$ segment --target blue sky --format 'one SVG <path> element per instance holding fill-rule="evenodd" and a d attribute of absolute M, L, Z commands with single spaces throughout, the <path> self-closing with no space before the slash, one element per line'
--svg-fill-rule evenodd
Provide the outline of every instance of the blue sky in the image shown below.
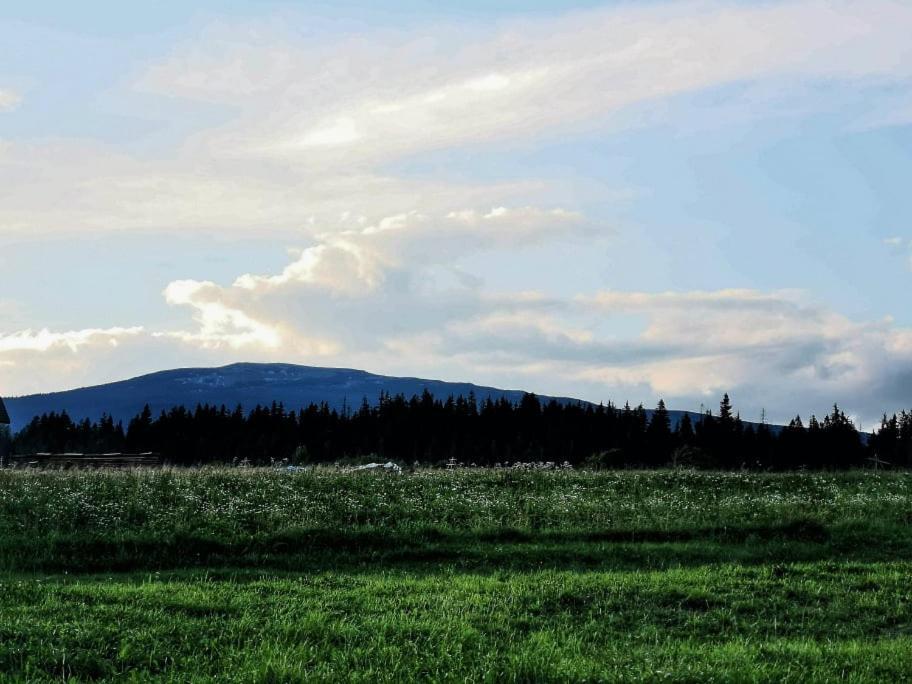
<path fill-rule="evenodd" d="M 8 395 L 83 385 L 178 365 L 274 360 L 472 381 L 582 397 L 694 408 L 729 390 L 746 417 L 821 413 L 836 400 L 864 424 L 912 402 L 901 381 L 912 365 L 912 312 L 905 301 L 912 260 L 912 43 L 912 4 L 879 0 L 865 4 L 806 0 L 797 2 L 501 3 L 376 3 L 162 2 L 145 4 L 40 2 L 0 9 L 0 265 L 5 276 L 0 301 L 0 392 Z"/>

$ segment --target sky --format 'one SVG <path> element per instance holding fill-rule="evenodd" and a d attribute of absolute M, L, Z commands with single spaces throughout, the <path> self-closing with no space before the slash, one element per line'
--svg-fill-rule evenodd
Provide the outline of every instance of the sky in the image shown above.
<path fill-rule="evenodd" d="M 884 413 L 912 407 L 912 191 L 912 2 L 884 0 L 569 2 L 321 2 L 37 2 L 0 7 L 0 394 L 8 396 L 91 385 L 173 367 L 220 365 L 237 361 L 280 361 L 485 384 L 599 401 L 692 409 L 715 406 L 726 391 L 745 419 L 822 415 L 836 402 L 866 430 Z"/>

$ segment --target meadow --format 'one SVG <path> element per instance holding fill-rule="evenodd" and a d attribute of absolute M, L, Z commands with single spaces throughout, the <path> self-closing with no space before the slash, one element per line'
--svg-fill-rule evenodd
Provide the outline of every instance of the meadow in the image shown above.
<path fill-rule="evenodd" d="M 213 468 L 112 472 L 0 471 L 0 672 L 10 681 L 582 681 L 898 681 L 912 677 L 912 474 L 867 471 L 771 474 L 674 470 L 617 472 L 474 470 L 389 474 Z"/>

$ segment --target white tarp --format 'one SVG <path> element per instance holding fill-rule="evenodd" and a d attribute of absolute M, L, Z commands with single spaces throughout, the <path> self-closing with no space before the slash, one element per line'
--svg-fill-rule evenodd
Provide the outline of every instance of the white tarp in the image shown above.
<path fill-rule="evenodd" d="M 393 462 L 377 463 L 372 462 L 352 468 L 353 471 L 377 470 L 381 470 L 389 472 L 401 473 L 401 467 L 397 464 Z"/>

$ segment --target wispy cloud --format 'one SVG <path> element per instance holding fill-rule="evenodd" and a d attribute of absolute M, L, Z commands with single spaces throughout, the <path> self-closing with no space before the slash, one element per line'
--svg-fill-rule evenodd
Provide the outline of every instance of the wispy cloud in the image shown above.
<path fill-rule="evenodd" d="M 12 90 L 0 88 L 0 112 L 7 112 L 15 109 L 22 103 L 22 96 Z"/>
<path fill-rule="evenodd" d="M 277 155 L 287 159 L 302 158 L 331 166 L 379 160 L 430 149 L 527 137 L 570 126 L 590 125 L 628 105 L 736 82 L 771 78 L 904 80 L 912 76 L 912 54 L 904 30 L 912 21 L 912 9 L 907 4 L 882 0 L 866 3 L 808 1 L 752 5 L 712 2 L 663 4 L 578 12 L 559 18 L 511 23 L 465 44 L 464 32 L 439 33 L 430 41 L 410 35 L 367 37 L 331 48 L 264 45 L 262 34 L 252 41 L 244 28 L 234 34 L 226 27 L 211 53 L 197 45 L 148 70 L 139 86 L 165 94 L 204 99 L 215 97 L 247 109 L 251 115 L 206 139 L 215 154 Z M 255 65 L 259 87 L 228 87 L 252 82 Z"/>
<path fill-rule="evenodd" d="M 891 252 L 904 256 L 907 262 L 907 267 L 912 271 L 912 240 L 901 236 L 892 236 L 883 239 L 883 244 L 890 249 Z"/>
<path fill-rule="evenodd" d="M 752 4 L 720 2 L 629 5 L 532 20 L 506 20 L 491 29 L 470 24 L 401 32 L 376 31 L 314 44 L 302 40 L 276 21 L 257 27 L 221 23 L 160 61 L 149 65 L 136 77 L 135 90 L 178 99 L 214 101 L 229 106 L 231 115 L 222 126 L 194 131 L 176 147 L 145 158 L 110 145 L 70 141 L 33 143 L 7 142 L 0 179 L 7 191 L 0 200 L 0 230 L 7 232 L 120 231 L 187 231 L 289 234 L 303 227 L 313 214 L 322 222 L 349 210 L 375 219 L 402 211 L 437 211 L 462 205 L 524 203 L 554 190 L 536 178 L 519 178 L 498 184 L 396 176 L 385 165 L 407 156 L 454 148 L 485 151 L 506 141 L 555 139 L 569 132 L 597 128 L 626 107 L 734 83 L 784 79 L 904 84 L 912 78 L 912 53 L 906 29 L 912 22 L 912 8 L 907 3 L 876 0 L 868 3 L 807 1 Z"/>
<path fill-rule="evenodd" d="M 104 329 L 93 328 L 73 331 L 59 332 L 53 332 L 47 329 L 18 331 L 0 336 L 0 354 L 19 351 L 31 351 L 44 352 L 57 348 L 64 348 L 74 352 L 78 351 L 80 347 L 101 342 L 115 347 L 123 337 L 135 336 L 143 332 L 143 328 L 139 326 L 126 328 L 122 327 L 116 327 Z"/>

